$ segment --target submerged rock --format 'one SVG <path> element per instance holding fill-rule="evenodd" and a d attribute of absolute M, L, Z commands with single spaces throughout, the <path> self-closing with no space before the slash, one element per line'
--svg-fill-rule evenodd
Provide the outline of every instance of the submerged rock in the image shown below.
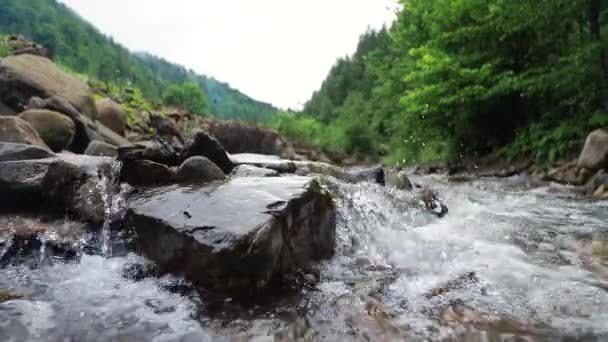
<path fill-rule="evenodd" d="M 295 176 L 282 178 L 254 177 L 235 178 L 224 184 L 214 184 L 199 188 L 192 188 L 175 186 L 145 191 L 136 198 L 131 198 L 124 224 L 135 232 L 136 247 L 146 256 L 157 263 L 164 272 L 182 274 L 195 283 L 214 291 L 236 295 L 245 295 L 266 290 L 277 280 L 294 268 L 308 266 L 333 254 L 335 244 L 336 214 L 331 196 L 312 178 Z"/>
<path fill-rule="evenodd" d="M 178 168 L 176 178 L 177 182 L 184 184 L 201 184 L 224 179 L 225 175 L 221 169 L 206 157 L 196 156 L 197 157 L 192 157 L 183 162 L 181 166 Z"/>
<path fill-rule="evenodd" d="M 268 168 L 262 168 L 250 165 L 240 165 L 235 168 L 231 174 L 231 177 L 235 178 L 238 177 L 275 177 L 280 175 L 276 170 L 266 169 Z"/>
<path fill-rule="evenodd" d="M 408 176 L 405 170 L 386 169 L 385 174 L 385 178 L 386 186 L 395 188 L 399 190 L 413 190 L 413 185 Z"/>
<path fill-rule="evenodd" d="M 182 160 L 186 160 L 194 156 L 202 156 L 206 157 L 217 165 L 225 174 L 229 174 L 234 167 L 234 163 L 232 162 L 223 146 L 214 138 L 206 133 L 201 131 L 195 133 L 193 139 L 186 146 L 182 154 Z"/>
<path fill-rule="evenodd" d="M 0 267 L 12 264 L 24 264 L 34 267 L 46 262 L 51 262 L 56 258 L 67 260 L 74 258 L 79 254 L 79 242 L 84 230 L 84 225 L 78 222 L 31 216 L 0 215 L 0 251 L 4 251 L 0 255 Z"/>
<path fill-rule="evenodd" d="M 426 188 L 416 194 L 416 197 L 419 202 L 419 204 L 425 208 L 430 212 L 439 217 L 444 217 L 448 212 L 448 208 L 440 200 L 436 193 L 430 189 Z"/>
<path fill-rule="evenodd" d="M 274 155 L 268 155 L 248 153 L 243 153 L 241 154 L 232 154 L 230 157 L 233 163 L 237 165 L 251 165 L 256 167 L 269 169 L 277 171 L 279 173 L 295 173 L 297 169 L 295 161 L 286 160 Z"/>

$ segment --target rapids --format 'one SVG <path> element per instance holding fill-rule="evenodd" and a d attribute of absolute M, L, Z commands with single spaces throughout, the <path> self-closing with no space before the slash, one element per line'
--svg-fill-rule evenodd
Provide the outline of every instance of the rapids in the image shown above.
<path fill-rule="evenodd" d="M 0 341 L 194 341 L 351 340 L 372 341 L 395 340 L 501 341 L 516 337 L 534 341 L 575 340 L 603 341 L 608 339 L 608 203 L 574 199 L 565 187 L 547 184 L 529 190 L 518 177 L 502 180 L 492 179 L 461 184 L 449 184 L 441 177 L 412 179 L 419 184 L 431 184 L 451 211 L 440 220 L 422 210 L 410 208 L 412 194 L 365 183 L 353 185 L 329 179 L 323 181 L 333 192 L 338 208 L 338 248 L 334 257 L 321 266 L 319 285 L 304 288 L 301 293 L 254 299 L 247 303 L 237 303 L 229 298 L 219 298 L 203 291 L 193 291 L 185 281 L 169 276 L 160 277 L 133 276 L 148 264 L 140 257 L 111 248 L 106 224 L 103 230 L 102 247 L 84 253 L 76 260 L 41 263 L 39 267 L 20 265 L 0 268 L 0 288 L 25 293 L 24 297 L 0 303 Z M 120 200 L 120 193 L 108 202 L 109 218 Z"/>

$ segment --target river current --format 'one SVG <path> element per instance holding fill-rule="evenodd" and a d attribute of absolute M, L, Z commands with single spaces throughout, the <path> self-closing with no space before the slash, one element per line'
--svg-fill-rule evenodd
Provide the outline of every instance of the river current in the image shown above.
<path fill-rule="evenodd" d="M 0 303 L 0 341 L 303 341 L 391 341 L 395 340 L 492 341 L 608 341 L 608 203 L 574 198 L 567 187 L 549 184 L 530 187 L 525 178 L 491 179 L 453 185 L 440 176 L 414 178 L 415 183 L 432 186 L 450 210 L 441 220 L 423 210 L 411 207 L 412 194 L 368 184 L 347 184 L 332 180 L 323 181 L 333 191 L 338 210 L 338 247 L 335 256 L 322 264 L 317 285 L 305 287 L 301 293 L 243 303 L 195 291 L 183 279 L 167 276 L 161 278 L 129 275 L 135 270 L 145 268 L 146 261 L 136 255 L 125 253 L 84 253 L 77 260 L 43 263 L 39 266 L 13 265 L 0 269 L 0 288 L 24 292 L 26 297 Z"/>

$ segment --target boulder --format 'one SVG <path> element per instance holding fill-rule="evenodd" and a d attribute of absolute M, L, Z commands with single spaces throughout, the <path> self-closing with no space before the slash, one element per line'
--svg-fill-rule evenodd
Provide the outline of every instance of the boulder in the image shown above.
<path fill-rule="evenodd" d="M 265 168 L 262 168 L 250 165 L 240 165 L 235 168 L 231 174 L 231 177 L 275 177 L 280 175 L 277 171 Z"/>
<path fill-rule="evenodd" d="M 76 195 L 81 187 L 89 180 L 98 180 L 101 174 L 107 174 L 111 167 L 112 160 L 108 158 L 65 154 L 58 154 L 52 158 L 4 161 L 0 162 L 0 207 L 21 209 L 35 208 L 39 211 L 49 211 L 59 214 L 70 212 L 80 203 Z"/>
<path fill-rule="evenodd" d="M 203 124 L 203 128 L 218 140 L 230 154 L 245 153 L 254 153 L 280 156 L 281 158 L 290 159 L 294 158 L 296 154 L 293 146 L 274 130 L 244 123 L 239 121 L 228 121 L 206 120 Z"/>
<path fill-rule="evenodd" d="M 175 171 L 165 165 L 148 160 L 141 160 L 129 159 L 123 161 L 123 165 L 121 169 L 119 178 L 121 182 L 125 182 L 133 186 L 141 187 L 166 185 L 174 183 L 176 175 Z"/>
<path fill-rule="evenodd" d="M 295 176 L 291 177 L 248 177 L 234 178 L 226 183 L 216 183 L 199 188 L 173 186 L 145 191 L 130 199 L 124 225 L 135 232 L 136 248 L 147 257 L 156 262 L 162 271 L 182 275 L 194 283 L 214 291 L 237 296 L 245 296 L 273 289 L 273 285 L 287 273 L 301 267 L 307 267 L 333 254 L 335 246 L 336 212 L 330 195 L 312 178 Z"/>
<path fill-rule="evenodd" d="M 7 142 L 23 144 L 34 145 L 48 150 L 49 148 L 34 129 L 30 125 L 30 124 L 18 117 L 14 116 L 0 116 L 0 142 Z"/>
<path fill-rule="evenodd" d="M 195 156 L 202 156 L 206 157 L 217 165 L 225 174 L 229 174 L 234 167 L 234 165 L 223 146 L 214 138 L 202 131 L 199 131 L 194 134 L 192 141 L 187 144 L 182 153 L 182 160 L 184 161 L 189 158 Z"/>
<path fill-rule="evenodd" d="M 122 160 L 148 160 L 169 166 L 176 166 L 180 165 L 179 161 L 180 157 L 178 151 L 171 145 L 161 140 L 154 140 L 150 141 L 145 141 L 126 146 L 118 147 L 118 158 Z"/>
<path fill-rule="evenodd" d="M 404 170 L 387 169 L 385 172 L 385 182 L 387 187 L 391 187 L 395 188 L 399 190 L 412 190 L 413 186 L 406 172 Z"/>
<path fill-rule="evenodd" d="M 117 147 L 107 143 L 101 141 L 93 140 L 89 145 L 85 151 L 84 154 L 93 156 L 97 156 L 116 157 L 118 153 Z"/>
<path fill-rule="evenodd" d="M 220 168 L 207 158 L 200 156 L 196 156 L 190 158 L 183 162 L 181 166 L 178 168 L 176 178 L 177 182 L 184 184 L 201 184 L 225 179 L 225 175 Z"/>
<path fill-rule="evenodd" d="M 578 162 L 579 167 L 593 170 L 608 169 L 608 132 L 601 129 L 597 129 L 589 134 L 587 138 L 583 149 L 579 157 Z"/>
<path fill-rule="evenodd" d="M 97 113 L 91 90 L 86 82 L 70 75 L 61 70 L 49 59 L 33 55 L 25 54 L 23 55 L 7 57 L 0 62 L 0 100 L 15 110 L 21 111 L 33 95 L 45 98 L 53 96 L 59 96 L 65 99 L 81 113 L 94 120 L 96 119 Z"/>
<path fill-rule="evenodd" d="M 47 149 L 32 145 L 0 142 L 0 162 L 11 161 L 16 161 L 38 159 L 50 158 L 55 155 Z"/>
<path fill-rule="evenodd" d="M 129 141 L 105 126 L 101 122 L 92 120 L 82 114 L 66 100 L 58 96 L 53 96 L 45 99 L 38 97 L 32 97 L 28 104 L 28 109 L 47 109 L 65 114 L 71 118 L 75 124 L 76 129 L 75 136 L 69 150 L 76 153 L 83 153 L 91 142 L 95 140 L 102 141 L 115 146 L 123 146 L 130 145 Z"/>
<path fill-rule="evenodd" d="M 41 45 L 26 39 L 20 35 L 14 35 L 9 37 L 8 44 L 10 48 L 12 55 L 20 55 L 25 54 L 34 55 L 50 59 L 52 59 L 52 54 L 48 49 Z"/>
<path fill-rule="evenodd" d="M 588 172 L 588 169 L 581 168 L 576 161 L 572 161 L 551 170 L 546 174 L 542 180 L 554 182 L 561 184 L 572 185 L 582 185 L 594 174 Z"/>
<path fill-rule="evenodd" d="M 104 125 L 109 128 L 116 133 L 122 136 L 125 136 L 125 131 L 127 116 L 119 104 L 108 98 L 106 98 L 96 101 L 96 106 L 98 114 L 98 120 Z"/>
<path fill-rule="evenodd" d="M 597 197 L 601 197 L 602 194 L 608 190 L 608 174 L 605 170 L 600 170 L 593 175 L 587 182 L 584 187 L 584 191 L 586 195 Z"/>
<path fill-rule="evenodd" d="M 30 124 L 30 126 L 36 130 L 42 139 L 53 151 L 57 152 L 65 149 L 71 145 L 75 135 L 75 123 L 67 116 L 58 112 L 42 109 L 36 109 L 34 110 L 28 110 L 20 114 L 19 117 Z"/>

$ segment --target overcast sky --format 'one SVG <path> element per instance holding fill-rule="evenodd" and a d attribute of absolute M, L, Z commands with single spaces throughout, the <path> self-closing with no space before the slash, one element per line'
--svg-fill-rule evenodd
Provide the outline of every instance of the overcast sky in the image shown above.
<path fill-rule="evenodd" d="M 225 82 L 257 99 L 269 102 L 281 107 L 300 107 L 320 85 L 337 58 L 352 53 L 356 47 L 358 38 L 368 27 L 379 28 L 393 20 L 396 0 L 151 0 L 60 0 L 68 5 L 106 34 L 132 50 L 149 52 Z"/>

